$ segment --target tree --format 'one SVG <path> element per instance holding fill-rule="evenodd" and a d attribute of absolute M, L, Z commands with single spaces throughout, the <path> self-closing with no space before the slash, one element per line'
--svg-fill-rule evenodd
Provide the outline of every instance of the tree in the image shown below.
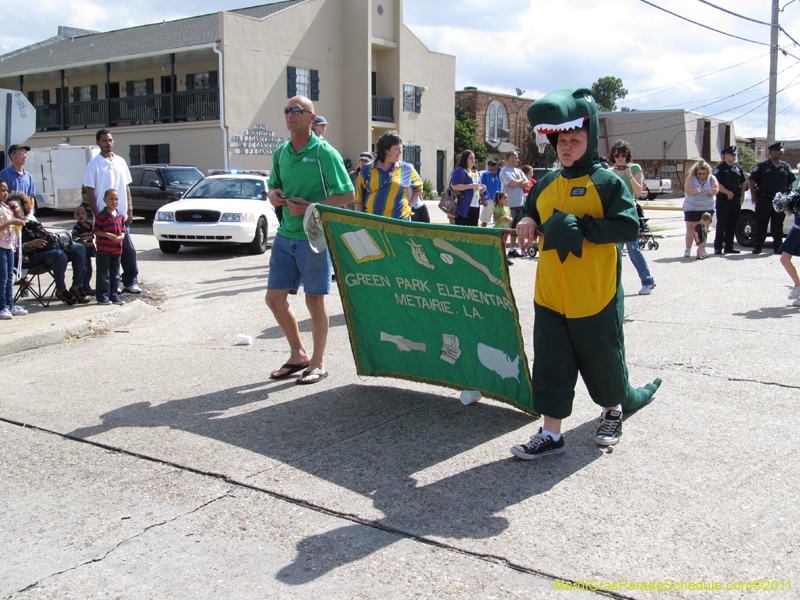
<path fill-rule="evenodd" d="M 621 79 L 611 76 L 600 77 L 591 87 L 591 92 L 595 99 L 600 110 L 608 111 L 612 111 L 616 110 L 616 100 L 624 98 L 628 94 L 628 90 L 624 88 Z"/>
<path fill-rule="evenodd" d="M 553 166 L 557 159 L 557 155 L 550 143 L 546 146 L 544 152 L 540 152 L 536 142 L 536 135 L 532 127 L 528 126 L 524 137 L 522 151 L 521 164 L 526 164 L 536 168 L 548 168 Z"/>
<path fill-rule="evenodd" d="M 745 146 L 743 147 L 737 147 L 738 157 L 738 161 L 743 170 L 747 173 L 751 173 L 757 163 L 757 159 L 753 149 Z"/>
<path fill-rule="evenodd" d="M 454 148 L 455 155 L 454 160 L 457 160 L 460 155 L 464 150 L 469 149 L 475 153 L 476 165 L 482 165 L 487 155 L 487 149 L 485 144 L 477 139 L 477 122 L 471 117 L 466 109 L 456 102 L 455 107 Z"/>

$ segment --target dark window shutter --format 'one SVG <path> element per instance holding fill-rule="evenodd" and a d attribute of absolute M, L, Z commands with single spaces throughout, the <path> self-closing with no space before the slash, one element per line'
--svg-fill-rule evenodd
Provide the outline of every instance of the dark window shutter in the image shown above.
<path fill-rule="evenodd" d="M 56 103 L 59 104 L 62 102 L 62 89 L 60 88 L 56 88 Z"/>
<path fill-rule="evenodd" d="M 420 170 L 421 160 L 421 146 L 414 146 L 414 166 L 417 172 L 421 176 Z"/>
<path fill-rule="evenodd" d="M 91 85 L 90 88 L 90 92 L 91 100 L 97 100 L 98 98 L 98 86 L 96 85 Z"/>
<path fill-rule="evenodd" d="M 80 102 L 80 87 L 75 86 L 77 87 L 73 87 L 73 93 L 72 95 L 74 104 L 75 103 Z"/>
<path fill-rule="evenodd" d="M 35 107 L 36 103 L 36 92 L 30 91 L 32 92 L 28 92 L 27 97 L 30 103 L 34 105 Z"/>
<path fill-rule="evenodd" d="M 129 165 L 137 165 L 141 164 L 140 155 L 140 145 L 130 145 L 129 158 Z"/>
<path fill-rule="evenodd" d="M 419 113 L 421 112 L 421 102 L 422 90 L 420 86 L 415 86 L 415 93 L 414 112 Z"/>
<path fill-rule="evenodd" d="M 158 144 L 158 162 L 164 164 L 168 164 L 170 161 L 170 144 Z"/>
<path fill-rule="evenodd" d="M 215 70 L 213 70 L 209 72 L 209 87 L 212 88 L 217 88 L 218 86 L 218 72 Z"/>
<path fill-rule="evenodd" d="M 154 93 L 154 79 L 152 78 L 147 78 L 146 81 L 145 89 L 145 93 L 148 95 L 153 95 Z"/>
<path fill-rule="evenodd" d="M 50 91 L 51 90 L 47 89 L 42 91 L 42 101 L 44 105 L 49 105 L 50 103 Z"/>
<path fill-rule="evenodd" d="M 296 78 L 296 68 L 292 66 L 287 66 L 287 88 L 288 98 L 291 98 L 297 95 Z"/>
<path fill-rule="evenodd" d="M 193 74 L 187 74 L 185 78 L 185 82 L 186 88 L 187 91 L 191 91 L 194 90 L 195 75 Z"/>
<path fill-rule="evenodd" d="M 126 96 L 131 98 L 134 94 L 134 82 L 132 81 L 126 81 L 125 86 Z"/>
<path fill-rule="evenodd" d="M 310 80 L 311 78 L 310 91 L 311 97 L 309 98 L 313 101 L 319 101 L 319 77 L 318 70 L 310 70 Z"/>

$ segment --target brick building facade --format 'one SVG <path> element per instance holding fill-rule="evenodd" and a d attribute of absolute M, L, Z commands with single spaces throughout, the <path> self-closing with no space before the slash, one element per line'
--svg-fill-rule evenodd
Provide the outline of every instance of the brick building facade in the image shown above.
<path fill-rule="evenodd" d="M 472 118 L 476 120 L 477 126 L 476 137 L 487 144 L 490 158 L 496 158 L 511 150 L 521 150 L 524 146 L 525 139 L 529 128 L 527 117 L 527 110 L 534 100 L 527 98 L 492 92 L 481 91 L 474 87 L 465 87 L 464 90 L 455 91 L 456 102 L 467 110 Z M 504 135 L 499 129 L 507 131 L 509 135 Z"/>

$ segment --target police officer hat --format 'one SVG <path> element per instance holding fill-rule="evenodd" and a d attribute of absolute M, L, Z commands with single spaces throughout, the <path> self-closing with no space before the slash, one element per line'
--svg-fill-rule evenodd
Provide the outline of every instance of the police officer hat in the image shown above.
<path fill-rule="evenodd" d="M 731 154 L 736 155 L 737 153 L 737 148 L 735 145 L 731 145 L 731 146 L 724 148 L 721 153 L 723 157 L 727 154 Z"/>
<path fill-rule="evenodd" d="M 783 150 L 783 142 L 777 142 L 773 144 L 767 147 L 769 151 L 778 150 Z"/>

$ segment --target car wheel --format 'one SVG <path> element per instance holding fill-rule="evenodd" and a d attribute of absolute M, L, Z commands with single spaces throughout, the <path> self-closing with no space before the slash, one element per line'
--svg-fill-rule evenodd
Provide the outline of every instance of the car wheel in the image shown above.
<path fill-rule="evenodd" d="M 180 248 L 181 244 L 177 242 L 165 241 L 159 241 L 159 247 L 162 252 L 167 254 L 178 253 Z"/>
<path fill-rule="evenodd" d="M 655 192 L 648 192 L 647 197 L 647 199 L 652 201 L 652 200 L 656 199 L 657 195 Z"/>
<path fill-rule="evenodd" d="M 263 217 L 258 221 L 253 241 L 247 246 L 249 252 L 254 255 L 266 253 L 267 245 L 268 234 L 266 222 Z"/>
<path fill-rule="evenodd" d="M 743 211 L 740 216 L 737 225 L 735 236 L 739 244 L 746 247 L 752 247 L 754 243 L 756 224 L 756 218 L 755 214 L 749 211 Z"/>

